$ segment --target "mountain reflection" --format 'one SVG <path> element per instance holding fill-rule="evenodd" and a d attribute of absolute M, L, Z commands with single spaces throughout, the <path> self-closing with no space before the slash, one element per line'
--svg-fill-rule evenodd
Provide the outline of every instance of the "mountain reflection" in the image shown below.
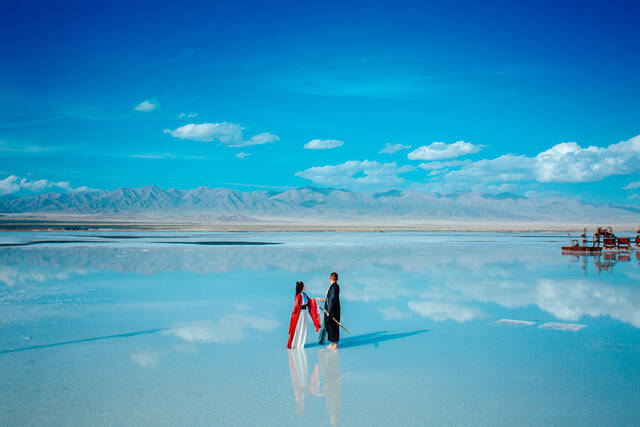
<path fill-rule="evenodd" d="M 274 272 L 286 272 L 304 279 L 310 294 L 321 295 L 326 291 L 328 271 L 341 272 L 341 296 L 345 301 L 371 303 L 389 321 L 418 316 L 438 321 L 466 322 L 492 317 L 487 304 L 495 304 L 508 309 L 534 306 L 564 321 L 577 321 L 584 316 L 607 316 L 640 328 L 640 289 L 636 283 L 640 279 L 639 252 L 621 253 L 597 257 L 562 257 L 554 244 L 534 244 L 507 242 L 442 243 L 360 244 L 355 237 L 350 244 L 204 247 L 150 245 L 138 247 L 122 245 L 82 247 L 12 247 L 0 249 L 0 299 L 7 314 L 17 305 L 32 298 L 84 292 L 83 284 L 69 283 L 105 273 L 153 275 L 184 272 L 206 275 L 250 272 L 268 280 Z M 205 336 L 218 337 L 219 333 L 212 330 Z"/>
<path fill-rule="evenodd" d="M 355 266 L 393 271 L 415 272 L 446 267 L 457 267 L 473 270 L 485 268 L 489 265 L 522 264 L 532 267 L 539 263 L 552 262 L 556 256 L 545 251 L 518 250 L 514 247 L 497 245 L 492 251 L 483 246 L 447 246 L 437 247 L 435 253 L 424 252 L 424 248 L 415 245 L 373 246 L 356 246 L 316 247 L 306 248 L 302 252 L 296 246 L 200 247 L 168 247 L 164 246 L 134 247 L 103 246 L 81 247 L 17 247 L 0 249 L 0 266 L 26 265 L 38 269 L 43 273 L 60 270 L 87 271 L 97 271 L 108 270 L 121 273 L 154 274 L 160 272 L 188 271 L 200 274 L 233 272 L 242 269 L 268 270 L 275 269 L 302 272 L 314 272 L 331 268 L 347 271 Z M 0 280 L 10 285 L 21 280 L 21 276 L 17 274 L 6 282 L 7 276 L 0 276 Z"/>

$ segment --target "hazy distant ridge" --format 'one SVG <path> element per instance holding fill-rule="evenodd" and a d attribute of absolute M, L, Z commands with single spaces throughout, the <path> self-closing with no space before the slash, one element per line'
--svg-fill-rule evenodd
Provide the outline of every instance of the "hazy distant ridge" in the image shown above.
<path fill-rule="evenodd" d="M 165 190 L 155 186 L 147 186 L 139 188 L 121 188 L 113 191 L 91 190 L 68 193 L 51 193 L 21 197 L 6 196 L 0 199 L 0 213 L 61 213 L 150 218 L 182 216 L 186 217 L 239 222 L 273 218 L 299 220 L 307 218 L 319 218 L 331 220 L 385 219 L 410 220 L 447 219 L 473 220 L 556 221 L 616 220 L 640 221 L 640 209 L 630 206 L 599 205 L 561 198 L 541 198 L 525 197 L 507 193 L 492 195 L 467 192 L 446 195 L 430 194 L 414 190 L 394 190 L 382 193 L 369 194 L 338 189 L 303 187 L 279 192 L 269 191 L 242 192 L 223 188 L 200 187 L 188 190 L 171 189 Z"/>

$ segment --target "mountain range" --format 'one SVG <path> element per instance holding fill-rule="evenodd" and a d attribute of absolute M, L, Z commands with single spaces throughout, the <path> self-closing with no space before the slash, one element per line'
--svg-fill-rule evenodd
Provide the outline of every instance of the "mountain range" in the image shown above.
<path fill-rule="evenodd" d="M 0 214 L 78 214 L 112 218 L 123 217 L 131 218 L 168 219 L 187 218 L 195 220 L 223 222 L 245 222 L 283 220 L 297 222 L 311 221 L 355 222 L 364 220 L 379 221 L 415 221 L 424 222 L 433 220 L 490 221 L 539 221 L 583 223 L 590 220 L 607 224 L 617 222 L 640 223 L 640 209 L 633 206 L 598 204 L 560 197 L 527 197 L 509 193 L 495 194 L 483 194 L 472 192 L 461 192 L 447 195 L 433 194 L 411 189 L 369 194 L 341 189 L 308 187 L 295 188 L 284 191 L 261 191 L 243 192 L 225 188 L 200 187 L 188 190 L 172 189 L 165 190 L 153 185 L 136 188 L 120 188 L 112 191 L 100 190 L 87 190 L 64 193 L 49 193 L 19 197 L 11 195 L 0 197 Z"/>

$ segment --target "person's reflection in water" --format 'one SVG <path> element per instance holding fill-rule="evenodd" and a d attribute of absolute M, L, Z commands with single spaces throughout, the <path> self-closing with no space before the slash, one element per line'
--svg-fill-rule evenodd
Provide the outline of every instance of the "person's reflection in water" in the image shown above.
<path fill-rule="evenodd" d="M 304 398 L 306 393 L 318 397 L 325 396 L 326 404 L 329 414 L 330 422 L 332 426 L 338 426 L 339 414 L 341 405 L 340 400 L 341 387 L 340 364 L 338 351 L 320 350 L 318 354 L 319 365 L 316 364 L 310 377 L 308 374 L 308 364 L 305 349 L 288 349 L 289 363 L 289 368 L 296 404 L 296 410 L 299 415 L 303 415 L 305 408 Z M 323 391 L 320 393 L 320 373 L 321 371 L 324 383 Z"/>
<path fill-rule="evenodd" d="M 332 426 L 338 425 L 340 406 L 341 380 L 340 373 L 340 361 L 337 351 L 323 350 L 318 352 L 319 364 L 324 378 L 325 388 L 326 405 L 329 413 L 330 421 Z"/>
<path fill-rule="evenodd" d="M 296 402 L 296 410 L 299 415 L 303 414 L 305 409 L 304 398 L 305 393 L 319 396 L 319 378 L 320 374 L 318 365 L 315 365 L 311 378 L 308 378 L 308 364 L 305 350 L 301 348 L 288 349 L 290 375 L 294 391 L 294 395 Z"/>

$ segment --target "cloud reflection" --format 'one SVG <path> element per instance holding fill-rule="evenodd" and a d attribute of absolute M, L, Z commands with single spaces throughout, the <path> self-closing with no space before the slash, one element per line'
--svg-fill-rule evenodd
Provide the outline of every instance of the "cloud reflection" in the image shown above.
<path fill-rule="evenodd" d="M 439 321 L 452 320 L 463 323 L 479 317 L 485 317 L 484 313 L 480 310 L 474 307 L 464 306 L 447 302 L 429 301 L 411 301 L 407 304 L 409 308 L 420 316 L 431 318 L 432 320 Z"/>
<path fill-rule="evenodd" d="M 552 322 L 548 322 L 538 327 L 544 329 L 550 329 L 564 331 L 570 331 L 575 332 L 586 327 L 586 325 L 579 324 L 563 323 Z"/>
<path fill-rule="evenodd" d="M 422 243 L 416 243 L 415 236 L 407 239 L 407 243 L 376 244 L 359 237 L 336 236 L 336 240 L 346 241 L 350 244 L 304 246 L 303 252 L 298 245 L 280 245 L 276 247 L 195 247 L 186 252 L 184 248 L 149 245 L 142 247 L 112 246 L 90 247 L 58 247 L 0 248 L 0 281 L 11 288 L 0 286 L 0 302 L 4 303 L 5 313 L 15 313 L 6 318 L 26 320 L 29 305 L 40 304 L 37 311 L 43 311 L 54 296 L 86 291 L 86 280 L 73 282 L 80 275 L 84 278 L 107 271 L 123 274 L 153 275 L 162 273 L 187 272 L 201 275 L 251 272 L 270 277 L 273 272 L 288 272 L 306 281 L 311 295 L 320 297 L 327 291 L 329 271 L 340 271 L 341 297 L 345 302 L 370 304 L 388 320 L 401 320 L 412 313 L 438 321 L 448 320 L 464 322 L 490 315 L 489 303 L 512 309 L 535 306 L 561 321 L 576 322 L 586 316 L 596 317 L 607 316 L 640 328 L 640 288 L 635 283 L 640 271 L 637 263 L 628 263 L 610 274 L 585 276 L 579 265 L 567 266 L 567 260 L 560 255 L 555 244 L 530 244 L 526 241 L 515 242 L 506 236 L 503 242 L 460 242 L 453 244 L 424 237 Z M 247 329 L 259 329 L 270 322 L 261 323 L 250 315 L 233 319 L 221 318 L 216 324 L 195 326 L 182 332 L 183 339 L 193 341 L 226 342 L 243 336 Z"/>
<path fill-rule="evenodd" d="M 510 319 L 501 319 L 494 322 L 495 324 L 500 326 L 519 327 L 523 327 L 530 326 L 535 324 L 535 322 L 531 321 L 520 320 Z"/>
<path fill-rule="evenodd" d="M 542 309 L 552 314 L 559 319 L 563 320 L 576 321 L 586 315 L 593 317 L 609 316 L 640 328 L 640 292 L 636 289 L 617 286 L 604 285 L 584 280 L 572 280 L 556 281 L 548 279 L 542 279 L 537 282 L 537 305 Z"/>
<path fill-rule="evenodd" d="M 224 315 L 216 322 L 199 322 L 173 328 L 164 332 L 167 335 L 172 335 L 189 342 L 212 343 L 217 343 L 238 342 L 246 339 L 246 333 L 247 329 L 252 329 L 265 332 L 271 331 L 275 329 L 279 326 L 279 322 L 273 319 L 244 315 Z"/>
<path fill-rule="evenodd" d="M 145 368 L 151 368 L 155 367 L 158 363 L 161 353 L 157 352 L 147 351 L 137 351 L 131 355 L 132 361 L 138 365 Z"/>
<path fill-rule="evenodd" d="M 35 282 L 42 283 L 48 281 L 59 281 L 66 280 L 73 276 L 80 275 L 85 275 L 89 272 L 81 269 L 52 270 L 44 268 L 25 268 L 19 265 L 0 265 L 0 282 L 9 286 L 13 286 Z"/>
<path fill-rule="evenodd" d="M 395 320 L 407 318 L 411 316 L 411 313 L 406 310 L 402 310 L 396 307 L 392 306 L 385 306 L 380 308 L 379 306 L 378 311 L 382 313 L 383 317 L 387 320 Z"/>

